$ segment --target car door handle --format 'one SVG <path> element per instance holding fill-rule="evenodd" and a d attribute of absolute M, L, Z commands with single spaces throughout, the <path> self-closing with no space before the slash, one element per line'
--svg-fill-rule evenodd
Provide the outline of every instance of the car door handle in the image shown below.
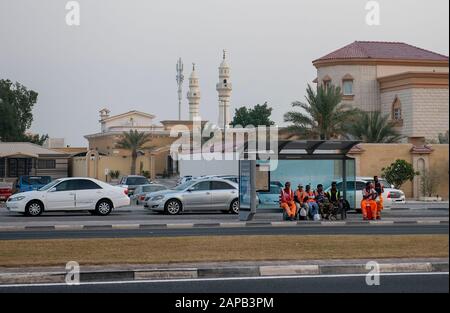
<path fill-rule="evenodd" d="M 69 193 L 69 195 L 73 196 L 77 195 L 74 193 Z"/>
<path fill-rule="evenodd" d="M 206 192 L 206 195 L 210 195 L 211 193 L 210 192 Z"/>

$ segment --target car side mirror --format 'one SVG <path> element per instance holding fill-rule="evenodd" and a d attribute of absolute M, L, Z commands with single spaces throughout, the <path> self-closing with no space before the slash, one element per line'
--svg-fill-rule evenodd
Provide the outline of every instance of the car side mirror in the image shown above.
<path fill-rule="evenodd" d="M 191 192 L 195 191 L 194 190 L 193 188 L 190 188 L 186 191 Z"/>
<path fill-rule="evenodd" d="M 55 192 L 56 190 L 56 188 L 54 187 L 48 190 L 50 191 L 47 192 Z"/>
<path fill-rule="evenodd" d="M 390 186 L 392 187 L 390 188 L 395 189 L 395 186 L 393 185 Z"/>

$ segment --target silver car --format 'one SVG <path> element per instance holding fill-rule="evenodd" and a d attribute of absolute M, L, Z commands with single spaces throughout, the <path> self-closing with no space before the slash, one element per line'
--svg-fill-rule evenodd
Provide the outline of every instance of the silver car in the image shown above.
<path fill-rule="evenodd" d="M 148 194 L 164 190 L 168 190 L 169 189 L 165 186 L 161 184 L 146 184 L 148 185 L 143 185 L 137 186 L 135 190 L 133 195 L 130 196 L 131 204 L 133 204 L 140 205 L 145 204 L 145 198 L 146 198 Z"/>
<path fill-rule="evenodd" d="M 209 179 L 189 181 L 174 188 L 169 190 L 152 193 L 150 197 L 146 199 L 146 203 L 144 207 L 150 210 L 162 212 L 167 214 L 174 215 L 187 211 L 214 210 L 219 210 L 226 213 L 230 212 L 235 214 L 239 213 L 238 184 L 222 179 L 216 178 L 214 179 Z"/>

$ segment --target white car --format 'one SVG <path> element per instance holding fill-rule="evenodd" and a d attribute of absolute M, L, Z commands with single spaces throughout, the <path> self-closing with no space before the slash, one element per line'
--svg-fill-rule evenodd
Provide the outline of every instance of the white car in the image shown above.
<path fill-rule="evenodd" d="M 92 214 L 105 216 L 111 213 L 112 209 L 130 205 L 130 201 L 128 194 L 128 190 L 117 186 L 113 186 L 95 179 L 87 178 L 65 178 L 55 180 L 38 190 L 20 193 L 14 195 L 9 198 L 6 204 L 7 208 L 10 212 L 15 212 L 22 213 L 29 216 L 37 216 L 41 214 L 45 211 L 88 211 Z"/>
<path fill-rule="evenodd" d="M 362 200 L 362 190 L 365 188 L 366 182 L 373 182 L 373 177 L 357 177 L 354 179 L 347 179 L 347 199 L 349 202 L 351 208 L 360 211 L 360 204 Z M 383 184 L 384 188 L 383 199 L 383 206 L 386 208 L 390 208 L 393 203 L 405 203 L 405 195 L 402 190 L 396 189 L 383 178 L 379 178 L 379 181 Z M 342 190 L 342 181 L 338 181 L 337 186 L 338 190 Z M 330 187 L 325 191 L 329 191 Z"/>

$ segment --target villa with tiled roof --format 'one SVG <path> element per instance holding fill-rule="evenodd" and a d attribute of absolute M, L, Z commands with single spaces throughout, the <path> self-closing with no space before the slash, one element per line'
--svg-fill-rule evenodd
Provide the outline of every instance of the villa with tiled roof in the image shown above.
<path fill-rule="evenodd" d="M 404 43 L 396 42 L 379 42 L 357 41 L 313 61 L 313 65 L 317 68 L 317 77 L 315 83 L 326 85 L 331 84 L 341 87 L 343 92 L 343 101 L 357 108 L 367 111 L 378 111 L 388 115 L 395 123 L 399 131 L 406 137 L 405 141 L 416 143 L 422 143 L 426 140 L 437 140 L 439 133 L 445 133 L 449 128 L 449 99 L 448 92 L 449 60 L 447 56 Z"/>

